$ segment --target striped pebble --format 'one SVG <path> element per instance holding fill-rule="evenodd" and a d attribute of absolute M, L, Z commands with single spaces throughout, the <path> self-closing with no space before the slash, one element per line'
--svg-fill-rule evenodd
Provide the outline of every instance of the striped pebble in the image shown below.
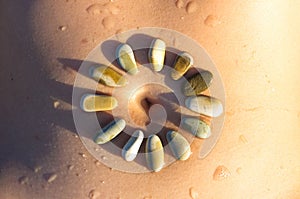
<path fill-rule="evenodd" d="M 138 70 L 134 55 L 132 48 L 127 44 L 120 44 L 117 49 L 116 52 L 116 54 L 117 60 L 121 67 L 127 72 L 132 75 L 134 75 L 139 72 L 138 71 Z"/>
<path fill-rule="evenodd" d="M 199 95 L 204 91 L 211 85 L 213 78 L 213 76 L 211 72 L 207 71 L 203 71 L 201 72 L 196 74 L 189 78 L 187 82 L 183 85 L 183 92 L 186 96 L 190 96 Z"/>
<path fill-rule="evenodd" d="M 122 153 L 122 157 L 127 161 L 133 161 L 136 157 L 138 153 L 138 151 L 142 143 L 144 136 L 143 132 L 140 130 L 136 130 L 132 135 L 130 139 L 128 141 L 123 148 Z"/>
<path fill-rule="evenodd" d="M 209 125 L 203 121 L 197 118 L 183 118 L 182 128 L 190 132 L 194 135 L 199 138 L 203 138 L 204 139 L 210 137 L 211 133 L 211 129 Z"/>
<path fill-rule="evenodd" d="M 148 137 L 146 144 L 146 161 L 149 168 L 155 172 L 156 172 L 160 171 L 163 167 L 164 163 L 164 150 L 162 144 L 162 143 L 159 137 L 155 135 L 152 135 Z"/>
<path fill-rule="evenodd" d="M 149 56 L 148 54 L 149 60 L 149 62 L 152 63 L 152 64 L 154 71 L 161 71 L 164 65 L 165 56 L 165 52 L 166 46 L 165 42 L 159 39 L 154 39 L 151 44 L 149 51 Z"/>
<path fill-rule="evenodd" d="M 185 52 L 178 54 L 178 55 L 175 61 L 174 66 L 174 70 L 172 70 L 171 75 L 171 77 L 175 80 L 177 80 L 181 78 L 193 64 L 193 59 L 191 55 L 186 52 Z"/>
<path fill-rule="evenodd" d="M 216 117 L 222 114 L 223 112 L 223 108 L 222 104 L 218 99 L 211 97 L 203 95 L 200 95 L 196 97 L 189 97 L 185 100 L 185 104 L 187 108 L 191 109 L 191 110 L 204 115 L 212 117 Z"/>
<path fill-rule="evenodd" d="M 82 109 L 83 110 L 87 112 L 104 111 L 111 110 L 117 107 L 118 106 L 118 102 L 115 97 L 103 95 L 85 94 L 87 95 L 82 96 L 81 100 L 80 105 Z"/>
<path fill-rule="evenodd" d="M 117 72 L 111 68 L 106 66 L 100 66 L 92 69 L 90 74 L 92 78 L 96 80 L 98 82 L 111 87 L 120 87 L 124 86 L 129 83 L 128 82 L 126 78 L 121 74 Z"/>
<path fill-rule="evenodd" d="M 121 133 L 124 128 L 125 128 L 126 124 L 126 123 L 124 119 L 117 119 L 119 120 L 115 120 L 110 123 L 101 130 L 100 131 L 96 137 L 95 136 L 94 142 L 98 144 L 104 144 L 110 141 L 114 138 L 120 133 Z"/>
<path fill-rule="evenodd" d="M 188 142 L 182 135 L 175 131 L 169 131 L 166 136 L 170 148 L 172 152 L 176 159 L 181 160 L 187 160 L 191 154 L 190 144 Z"/>

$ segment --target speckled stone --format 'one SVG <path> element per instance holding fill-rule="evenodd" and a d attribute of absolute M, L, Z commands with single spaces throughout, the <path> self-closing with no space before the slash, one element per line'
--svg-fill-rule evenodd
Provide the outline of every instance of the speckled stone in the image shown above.
<path fill-rule="evenodd" d="M 186 96 L 190 96 L 199 95 L 204 91 L 211 85 L 213 78 L 213 76 L 211 72 L 207 71 L 203 71 L 201 72 L 196 74 L 189 78 L 187 82 L 184 83 L 183 88 L 183 92 Z"/>
<path fill-rule="evenodd" d="M 124 86 L 129 83 L 128 82 L 126 78 L 121 74 L 117 72 L 111 68 L 106 66 L 98 66 L 100 67 L 92 68 L 90 73 L 91 77 L 100 83 L 111 87 L 120 87 Z"/>
<path fill-rule="evenodd" d="M 223 112 L 223 108 L 222 104 L 218 99 L 208 96 L 202 95 L 198 95 L 200 96 L 193 97 L 189 97 L 185 100 L 185 104 L 187 108 L 191 109 L 191 110 L 204 115 L 212 117 L 216 117 L 222 114 Z"/>
<path fill-rule="evenodd" d="M 113 121 L 107 125 L 101 130 L 100 131 L 97 135 L 94 140 L 95 143 L 100 144 L 104 144 L 115 138 L 118 134 L 122 132 L 122 130 L 126 127 L 126 123 L 124 119 L 118 119 Z"/>
<path fill-rule="evenodd" d="M 188 142 L 182 135 L 175 131 L 169 131 L 166 136 L 170 148 L 172 152 L 176 159 L 181 160 L 187 160 L 191 154 L 190 144 Z"/>
<path fill-rule="evenodd" d="M 197 118 L 183 118 L 182 127 L 184 129 L 190 132 L 194 135 L 199 138 L 203 138 L 204 139 L 210 137 L 211 133 L 211 129 L 209 125 L 203 121 Z"/>

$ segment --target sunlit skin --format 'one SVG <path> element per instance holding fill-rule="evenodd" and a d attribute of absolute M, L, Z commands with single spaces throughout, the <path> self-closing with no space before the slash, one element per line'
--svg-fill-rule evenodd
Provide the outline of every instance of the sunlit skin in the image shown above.
<path fill-rule="evenodd" d="M 300 94 L 299 90 L 300 42 L 300 28 L 299 15 L 300 3 L 293 1 L 274 0 L 270 1 L 263 0 L 251 1 L 228 0 L 196 1 L 197 6 L 191 4 L 187 13 L 185 0 L 182 8 L 176 7 L 175 0 L 120 0 L 106 6 L 108 11 L 88 13 L 86 9 L 94 3 L 88 0 L 48 1 L 22 1 L 5 1 L 1 6 L 1 62 L 0 83 L 1 95 L 0 184 L 0 198 L 79 198 L 88 198 L 90 193 L 100 193 L 99 198 L 141 198 L 145 197 L 160 198 L 190 198 L 190 194 L 198 194 L 200 198 L 300 198 L 300 140 Z M 155 173 L 135 174 L 119 172 L 99 163 L 87 152 L 81 141 L 77 138 L 71 111 L 73 82 L 80 64 L 91 50 L 101 41 L 118 32 L 150 26 L 157 26 L 176 30 L 192 38 L 206 49 L 215 63 L 223 80 L 226 94 L 225 119 L 221 137 L 212 152 L 204 159 L 197 158 L 203 141 L 197 138 L 191 145 L 192 154 L 187 161 L 179 161 Z M 48 173 L 54 173 L 58 176 L 51 182 L 47 182 Z M 101 5 L 110 1 L 98 0 Z M 59 106 L 54 106 L 54 102 L 59 102 Z M 214 178 L 219 173 L 221 178 Z M 42 168 L 35 171 L 38 166 Z"/>

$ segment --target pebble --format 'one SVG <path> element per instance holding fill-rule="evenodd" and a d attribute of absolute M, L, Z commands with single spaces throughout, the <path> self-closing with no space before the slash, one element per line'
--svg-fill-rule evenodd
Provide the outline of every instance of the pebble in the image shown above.
<path fill-rule="evenodd" d="M 125 128 L 126 124 L 125 120 L 123 119 L 116 119 L 118 120 L 114 120 L 106 126 L 101 130 L 100 131 L 96 137 L 95 136 L 94 142 L 98 144 L 103 144 L 108 142 L 114 138 Z"/>
<path fill-rule="evenodd" d="M 187 108 L 191 109 L 191 110 L 204 115 L 212 117 L 216 117 L 222 114 L 223 112 L 223 108 L 222 104 L 218 99 L 208 96 L 202 95 L 200 95 L 196 97 L 189 97 L 185 100 L 185 104 Z"/>
<path fill-rule="evenodd" d="M 18 179 L 18 180 L 21 185 L 26 184 L 28 183 L 29 179 L 27 176 L 23 176 Z"/>
<path fill-rule="evenodd" d="M 101 194 L 99 194 L 101 193 L 94 189 L 90 191 L 88 195 L 89 199 L 95 199 L 99 198 Z"/>
<path fill-rule="evenodd" d="M 204 24 L 211 27 L 214 27 L 220 24 L 221 23 L 220 21 L 216 16 L 212 15 L 208 15 L 204 21 Z"/>
<path fill-rule="evenodd" d="M 86 154 L 82 153 L 80 153 L 78 154 L 84 158 L 87 158 Z"/>
<path fill-rule="evenodd" d="M 138 70 L 134 55 L 132 48 L 127 44 L 120 44 L 117 49 L 116 52 L 116 57 L 118 61 L 118 62 L 123 69 L 127 72 L 132 75 L 134 75 L 139 72 L 138 71 Z"/>
<path fill-rule="evenodd" d="M 170 148 L 172 152 L 176 159 L 181 160 L 186 160 L 190 157 L 191 153 L 190 145 L 189 143 L 182 135 L 175 131 L 169 131 L 166 136 Z"/>
<path fill-rule="evenodd" d="M 221 165 L 217 167 L 213 175 L 213 179 L 216 180 L 223 180 L 227 178 L 232 174 L 230 172 L 225 166 Z"/>
<path fill-rule="evenodd" d="M 187 96 L 199 95 L 204 91 L 211 85 L 213 78 L 213 76 L 211 72 L 207 71 L 203 71 L 201 72 L 196 74 L 189 78 L 187 82 L 184 83 L 183 88 L 183 93 Z"/>
<path fill-rule="evenodd" d="M 184 1 L 182 0 L 177 0 L 175 3 L 176 7 L 179 8 L 183 8 L 184 6 Z"/>
<path fill-rule="evenodd" d="M 199 6 L 197 2 L 193 0 L 189 2 L 188 1 L 186 8 L 186 12 L 190 14 L 191 13 L 192 13 L 196 12 Z"/>
<path fill-rule="evenodd" d="M 80 105 L 83 111 L 87 112 L 104 111 L 111 110 L 117 107 L 118 105 L 117 99 L 111 96 L 101 95 L 88 94 L 85 94 L 81 99 Z"/>
<path fill-rule="evenodd" d="M 122 153 L 122 157 L 127 161 L 133 161 L 136 157 L 138 153 L 138 151 L 142 143 L 144 137 L 144 133 L 140 130 L 136 130 L 132 135 L 130 139 L 128 141 L 123 148 Z"/>
<path fill-rule="evenodd" d="M 59 101 L 55 101 L 53 104 L 54 109 L 55 108 L 58 108 L 60 104 L 60 102 Z"/>
<path fill-rule="evenodd" d="M 47 182 L 50 183 L 54 181 L 57 177 L 57 175 L 58 174 L 53 173 L 49 174 L 46 178 Z"/>
<path fill-rule="evenodd" d="M 108 86 L 113 87 L 121 87 L 127 85 L 128 83 L 127 79 L 121 74 L 109 67 L 105 66 L 98 66 L 100 67 L 92 68 L 90 74 L 92 78 L 101 83 Z"/>
<path fill-rule="evenodd" d="M 190 132 L 194 135 L 199 138 L 203 138 L 204 139 L 210 137 L 211 133 L 211 129 L 209 125 L 203 121 L 197 118 L 183 118 L 182 128 Z"/>
<path fill-rule="evenodd" d="M 174 70 L 172 70 L 171 75 L 171 77 L 175 80 L 177 80 L 181 78 L 193 64 L 193 59 L 191 55 L 185 52 L 179 54 L 178 55 L 174 63 Z"/>
<path fill-rule="evenodd" d="M 155 172 L 156 172 L 160 171 L 163 167 L 164 163 L 164 151 L 161 140 L 160 139 L 157 135 L 150 135 L 147 140 L 146 145 L 145 152 L 146 150 L 146 161 L 149 168 Z"/>
<path fill-rule="evenodd" d="M 60 26 L 57 28 L 61 31 L 64 31 L 68 28 L 65 26 Z"/>
<path fill-rule="evenodd" d="M 160 39 L 154 39 L 151 44 L 149 50 L 148 59 L 149 57 L 149 62 L 152 63 L 152 64 L 154 71 L 161 71 L 164 65 L 165 55 L 166 46 L 165 42 Z"/>

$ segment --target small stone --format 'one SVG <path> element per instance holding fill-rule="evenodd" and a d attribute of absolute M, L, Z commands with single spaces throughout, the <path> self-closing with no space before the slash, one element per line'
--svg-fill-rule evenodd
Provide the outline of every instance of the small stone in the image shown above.
<path fill-rule="evenodd" d="M 177 0 L 175 3 L 176 7 L 179 8 L 183 8 L 184 6 L 184 1 L 182 0 Z"/>
<path fill-rule="evenodd" d="M 199 6 L 197 2 L 194 0 L 193 0 L 189 2 L 188 3 L 186 7 L 186 12 L 190 14 L 191 13 L 192 13 L 196 12 Z"/>
<path fill-rule="evenodd" d="M 89 199 L 95 199 L 99 198 L 101 194 L 99 193 L 101 192 L 99 192 L 94 189 L 90 191 L 88 195 Z"/>
<path fill-rule="evenodd" d="M 166 136 L 170 148 L 172 152 L 176 159 L 181 160 L 187 160 L 191 154 L 190 144 L 189 143 L 182 135 L 175 131 L 169 131 Z"/>
<path fill-rule="evenodd" d="M 136 130 L 132 135 L 130 139 L 129 139 L 125 145 L 122 150 L 122 157 L 127 161 L 133 161 L 136 157 L 138 153 L 138 151 L 142 143 L 144 136 L 143 132 L 140 130 Z"/>
<path fill-rule="evenodd" d="M 217 167 L 213 175 L 213 179 L 216 180 L 223 180 L 227 178 L 231 175 L 230 172 L 225 166 L 221 165 Z"/>
<path fill-rule="evenodd" d="M 50 174 L 46 174 L 45 177 L 48 183 L 51 183 L 52 182 L 57 178 L 57 174 L 53 173 L 48 173 Z"/>
<path fill-rule="evenodd" d="M 112 87 L 121 87 L 127 85 L 128 83 L 127 79 L 121 74 L 109 67 L 105 66 L 98 66 L 100 67 L 92 68 L 90 72 L 91 77 L 100 83 Z"/>
<path fill-rule="evenodd" d="M 60 102 L 59 101 L 55 101 L 53 104 L 54 109 L 55 108 L 58 108 L 60 104 Z"/>
<path fill-rule="evenodd" d="M 149 168 L 155 172 L 156 172 L 160 171 L 163 167 L 164 163 L 164 151 L 161 140 L 160 139 L 157 135 L 150 135 L 147 140 L 146 145 L 145 152 L 146 150 L 146 161 Z"/>
<path fill-rule="evenodd" d="M 187 96 L 199 95 L 204 91 L 211 85 L 213 78 L 213 76 L 211 72 L 207 71 L 203 71 L 201 72 L 196 74 L 189 78 L 187 82 L 184 83 L 183 89 L 183 93 Z"/>
<path fill-rule="evenodd" d="M 126 124 L 125 120 L 123 119 L 117 119 L 119 120 L 114 120 L 106 126 L 101 130 L 100 131 L 94 140 L 95 143 L 99 144 L 103 144 L 108 142 L 114 138 L 125 128 Z"/>
<path fill-rule="evenodd" d="M 110 110 L 111 110 L 117 107 L 118 103 L 115 97 L 103 95 L 85 94 L 81 99 L 80 105 L 82 109 L 83 110 L 87 112 L 105 111 Z"/>
<path fill-rule="evenodd" d="M 120 44 L 117 49 L 116 52 L 116 57 L 120 66 L 127 72 L 132 75 L 134 75 L 139 72 L 138 71 L 138 70 L 134 55 L 132 48 L 127 44 Z"/>
<path fill-rule="evenodd" d="M 193 64 L 193 59 L 191 55 L 185 52 L 179 54 L 178 55 L 175 61 L 174 66 L 174 70 L 172 70 L 171 75 L 171 77 L 175 80 L 177 80 L 181 78 Z"/>
<path fill-rule="evenodd" d="M 29 179 L 27 176 L 23 176 L 18 179 L 18 180 L 21 185 L 26 184 L 28 183 Z"/>
<path fill-rule="evenodd" d="M 149 58 L 149 62 L 152 63 L 152 64 L 154 71 L 161 71 L 164 65 L 165 56 L 165 52 L 166 46 L 165 42 L 160 39 L 154 39 L 151 44 L 150 49 L 149 47 L 149 52 L 148 56 Z"/>
<path fill-rule="evenodd" d="M 220 116 L 223 112 L 223 108 L 222 104 L 218 99 L 208 96 L 202 95 L 200 95 L 196 97 L 189 97 L 185 100 L 185 104 L 187 108 L 191 109 L 191 110 L 196 112 L 207 116 L 214 117 Z"/>
<path fill-rule="evenodd" d="M 78 154 L 84 158 L 87 158 L 86 154 L 82 153 L 80 153 Z"/>
<path fill-rule="evenodd" d="M 203 138 L 204 139 L 210 137 L 211 133 L 211 130 L 209 125 L 203 121 L 197 118 L 183 118 L 182 128 L 190 132 L 194 135 L 199 138 Z"/>
<path fill-rule="evenodd" d="M 61 31 L 64 31 L 68 28 L 65 26 L 60 26 L 57 28 Z"/>

